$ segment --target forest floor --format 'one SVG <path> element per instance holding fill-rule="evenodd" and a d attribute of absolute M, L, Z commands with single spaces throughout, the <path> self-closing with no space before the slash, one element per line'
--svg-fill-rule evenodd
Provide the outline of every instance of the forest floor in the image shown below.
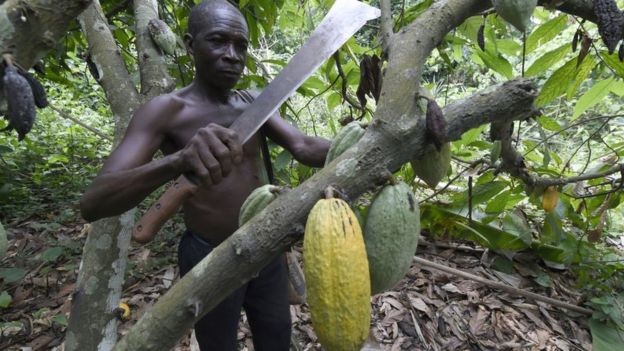
<path fill-rule="evenodd" d="M 480 283 L 429 268 L 413 265 L 406 276 L 393 290 L 372 297 L 373 314 L 370 337 L 363 349 L 370 350 L 591 350 L 591 338 L 586 316 L 490 288 Z M 0 262 L 0 303 L 0 311 L 0 350 L 61 350 L 83 244 L 88 230 L 83 223 L 64 225 L 51 221 L 32 220 L 5 224 L 10 240 L 9 252 Z M 425 236 L 418 250 L 419 257 L 515 287 L 574 304 L 582 305 L 583 297 L 574 287 L 574 279 L 567 271 L 547 269 L 536 257 L 528 253 L 516 254 L 512 262 L 488 250 L 463 242 L 432 242 Z M 162 235 L 147 246 L 133 245 L 123 295 L 132 312 L 130 319 L 121 325 L 120 332 L 125 333 L 177 279 L 176 255 L 177 237 Z M 293 322 L 293 350 L 321 350 L 313 330 L 306 304 L 290 306 Z M 253 350 L 250 331 L 243 314 L 239 331 L 239 350 Z M 174 350 L 197 350 L 192 338 L 187 335 Z M 166 228 L 171 233 L 180 232 L 175 223 Z M 294 247 L 295 254 L 301 259 L 301 247 Z"/>

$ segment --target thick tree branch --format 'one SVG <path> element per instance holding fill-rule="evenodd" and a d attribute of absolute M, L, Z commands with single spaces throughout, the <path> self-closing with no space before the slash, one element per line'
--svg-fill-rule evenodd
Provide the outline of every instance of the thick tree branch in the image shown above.
<path fill-rule="evenodd" d="M 58 40 L 65 34 L 70 23 L 76 17 L 90 4 L 92 0 L 61 0 L 52 2 L 45 0 L 9 0 L 0 5 L 0 53 L 11 53 L 19 65 L 25 69 L 29 69 L 51 49 L 55 47 Z"/>
<path fill-rule="evenodd" d="M 99 82 L 103 88 L 116 120 L 115 133 L 115 144 L 120 140 L 133 113 L 140 103 L 139 95 L 131 79 L 114 38 L 103 13 L 99 1 L 93 1 L 92 5 L 87 8 L 79 18 L 81 26 L 87 38 L 91 57 L 99 73 Z"/>
<path fill-rule="evenodd" d="M 156 1 L 146 0 L 134 0 L 134 9 L 136 25 L 136 43 L 138 54 L 141 78 L 141 93 L 148 99 L 161 94 L 171 91 L 175 84 L 168 72 L 164 54 L 156 47 L 150 36 L 148 29 L 149 20 L 158 18 L 158 10 Z"/>
<path fill-rule="evenodd" d="M 572 15 L 580 17 L 592 22 L 596 22 L 596 18 L 593 9 L 593 0 L 568 0 L 564 1 L 560 0 L 555 2 L 559 4 L 554 7 L 558 10 Z M 539 4 L 543 6 L 548 7 L 555 1 L 551 0 L 540 0 Z"/>

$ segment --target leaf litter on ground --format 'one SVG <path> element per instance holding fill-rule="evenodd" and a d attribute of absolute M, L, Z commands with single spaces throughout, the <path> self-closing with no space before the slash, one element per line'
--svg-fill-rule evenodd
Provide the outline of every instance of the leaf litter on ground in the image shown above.
<path fill-rule="evenodd" d="M 369 338 L 363 347 L 366 351 L 379 350 L 591 350 L 591 337 L 587 317 L 493 289 L 478 283 L 430 268 L 413 266 L 394 289 L 372 297 L 373 313 Z M 0 292 L 5 291 L 11 297 L 7 308 L 0 308 L 0 350 L 61 350 L 70 309 L 70 300 L 75 284 L 80 258 L 80 248 L 87 235 L 83 224 L 61 225 L 52 232 L 44 223 L 30 222 L 9 227 L 10 246 L 6 257 L 0 261 Z M 544 267 L 530 254 L 519 255 L 521 262 L 514 261 L 515 268 L 512 274 L 495 271 L 492 258 L 497 254 L 469 245 L 427 244 L 419 246 L 417 256 L 480 276 L 574 304 L 578 304 L 583 296 L 574 287 L 574 278 L 566 272 L 554 271 Z M 133 310 L 130 319 L 120 324 L 119 333 L 123 336 L 134 324 L 178 278 L 175 251 L 177 237 L 158 238 L 148 246 L 133 245 L 130 251 L 130 271 L 127 275 L 122 300 Z M 291 305 L 291 314 L 293 323 L 292 350 L 322 350 L 314 332 L 307 305 Z M 253 350 L 250 328 L 243 311 L 238 334 L 239 350 Z M 190 331 L 173 350 L 199 350 Z M 301 263 L 301 245 L 295 245 L 294 254 Z M 548 277 L 549 284 L 538 283 L 540 277 Z M 39 230 L 48 231 L 44 238 Z M 50 247 L 61 247 L 51 252 Z"/>

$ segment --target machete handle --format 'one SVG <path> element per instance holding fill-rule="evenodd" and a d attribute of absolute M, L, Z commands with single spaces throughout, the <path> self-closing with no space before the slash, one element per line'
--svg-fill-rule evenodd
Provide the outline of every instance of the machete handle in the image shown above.
<path fill-rule="evenodd" d="M 132 236 L 133 240 L 139 243 L 146 243 L 152 240 L 163 225 L 170 218 L 176 213 L 183 202 L 196 191 L 198 187 L 194 184 L 186 177 L 182 175 L 175 180 L 173 184 L 169 187 L 153 206 L 147 211 L 135 225 L 133 231 Z"/>

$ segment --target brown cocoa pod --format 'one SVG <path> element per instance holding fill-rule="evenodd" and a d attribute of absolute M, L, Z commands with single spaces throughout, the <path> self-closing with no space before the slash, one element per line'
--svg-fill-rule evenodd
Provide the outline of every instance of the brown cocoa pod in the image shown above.
<path fill-rule="evenodd" d="M 35 104 L 38 108 L 43 108 L 48 107 L 49 103 L 47 99 L 47 95 L 45 89 L 41 83 L 37 79 L 35 76 L 27 72 L 19 72 L 28 82 L 30 86 L 33 93 Z"/>
<path fill-rule="evenodd" d="M 599 33 L 603 41 L 607 47 L 610 55 L 612 54 L 617 46 L 618 42 L 622 39 L 622 25 L 624 21 L 624 17 L 622 13 L 618 8 L 615 0 L 594 0 L 594 12 L 597 18 L 597 21 Z"/>
<path fill-rule="evenodd" d="M 479 28 L 478 30 L 477 37 L 477 41 L 479 48 L 483 51 L 485 51 L 485 42 L 484 33 L 485 25 L 482 24 Z"/>
<path fill-rule="evenodd" d="M 6 117 L 10 123 L 5 130 L 16 130 L 18 134 L 18 140 L 22 140 L 32 127 L 36 116 L 36 107 L 33 92 L 26 78 L 19 74 L 16 68 L 11 65 L 6 65 L 3 79 L 3 89 L 4 95 L 7 101 L 7 110 Z"/>
<path fill-rule="evenodd" d="M 439 152 L 446 139 L 447 129 L 447 123 L 444 117 L 442 110 L 434 99 L 428 99 L 426 117 L 426 131 L 429 141 L 433 143 Z"/>

